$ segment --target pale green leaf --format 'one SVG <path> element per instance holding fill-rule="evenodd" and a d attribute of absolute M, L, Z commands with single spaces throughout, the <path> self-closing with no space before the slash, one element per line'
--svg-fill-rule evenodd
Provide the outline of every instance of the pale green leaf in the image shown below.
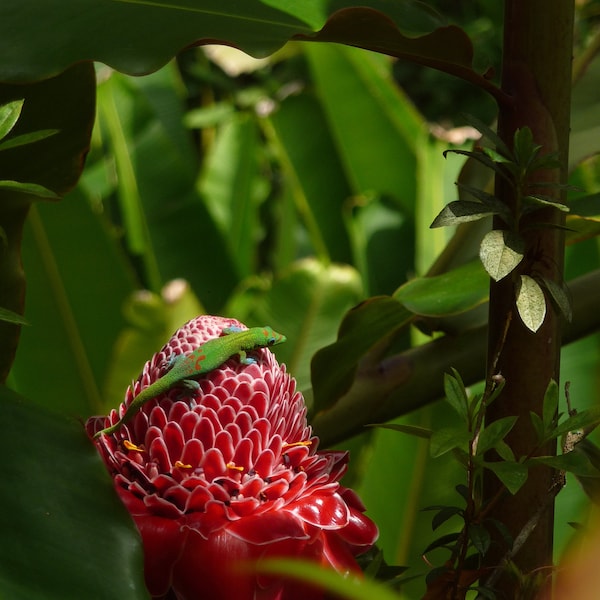
<path fill-rule="evenodd" d="M 523 259 L 525 246 L 523 238 L 518 234 L 513 232 L 502 230 L 492 230 L 485 235 L 481 243 L 480 250 L 480 258 L 484 267 L 492 279 L 499 281 L 514 270 Z"/>
<path fill-rule="evenodd" d="M 24 100 L 20 99 L 9 102 L 0 106 L 0 139 L 4 138 L 12 129 L 18 120 L 20 115 Z"/>
<path fill-rule="evenodd" d="M 532 278 L 526 275 L 521 275 L 517 283 L 516 298 L 516 305 L 519 315 L 526 327 L 535 333 L 539 329 L 543 322 L 546 314 L 546 301 L 543 291 L 538 283 Z"/>

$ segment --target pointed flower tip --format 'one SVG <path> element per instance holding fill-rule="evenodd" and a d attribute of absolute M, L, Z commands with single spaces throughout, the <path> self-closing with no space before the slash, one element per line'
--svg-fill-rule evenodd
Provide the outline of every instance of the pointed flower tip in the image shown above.
<path fill-rule="evenodd" d="M 376 525 L 363 513 L 365 509 L 355 493 L 339 485 L 348 459 L 348 453 L 317 451 L 318 441 L 306 421 L 306 405 L 292 378 L 266 347 L 252 351 L 253 363 L 246 364 L 235 357 L 197 379 L 198 389 L 183 395 L 177 385 L 146 403 L 136 415 L 112 435 L 103 435 L 94 441 L 113 479 L 119 496 L 130 511 L 142 535 L 145 552 L 145 571 L 148 588 L 155 598 L 167 594 L 171 588 L 179 600 L 200 598 L 251 600 L 259 588 L 266 598 L 297 599 L 298 585 L 233 568 L 236 562 L 272 557 L 304 557 L 344 573 L 359 571 L 354 557 L 370 548 L 378 536 Z M 246 328 L 235 320 L 203 315 L 185 324 L 147 364 L 127 395 L 122 406 L 105 418 L 92 417 L 86 425 L 90 435 L 117 422 L 138 392 L 162 376 L 171 357 L 189 353 L 227 328 Z M 305 600 L 321 598 L 322 592 L 303 590 Z"/>

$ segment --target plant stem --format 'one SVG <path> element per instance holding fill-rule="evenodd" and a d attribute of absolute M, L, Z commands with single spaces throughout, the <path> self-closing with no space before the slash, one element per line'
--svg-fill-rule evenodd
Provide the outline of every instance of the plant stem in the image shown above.
<path fill-rule="evenodd" d="M 527 126 L 532 130 L 534 143 L 542 145 L 542 154 L 559 152 L 562 168 L 558 170 L 542 170 L 535 172 L 528 183 L 565 183 L 568 148 L 573 17 L 573 2 L 569 0 L 548 3 L 543 0 L 507 0 L 505 7 L 502 89 L 514 98 L 514 110 L 506 106 L 501 107 L 497 133 L 510 146 L 516 128 Z M 506 440 L 517 457 L 529 455 L 536 440 L 529 415 L 530 411 L 541 414 L 545 391 L 551 378 L 558 381 L 562 322 L 551 307 L 540 329 L 534 334 L 525 327 L 516 313 L 509 325 L 496 368 L 492 370 L 492 362 L 506 323 L 505 316 L 515 310 L 515 280 L 508 277 L 490 286 L 489 325 L 488 378 L 499 371 L 507 382 L 500 396 L 487 410 L 488 423 L 515 414 L 520 418 Z M 562 225 L 563 216 L 555 209 L 544 209 L 524 217 L 522 223 L 526 245 L 525 257 L 515 275 L 537 273 L 561 284 L 564 249 L 564 234 L 556 227 L 534 227 L 540 224 Z M 550 468 L 537 468 L 530 471 L 528 481 L 515 496 L 503 494 L 490 510 L 490 517 L 502 521 L 515 538 L 537 512 L 552 487 L 553 474 Z M 527 573 L 551 563 L 553 538 L 553 502 L 536 520 L 537 524 L 513 560 L 520 572 Z M 498 179 L 495 194 L 515 211 L 518 200 L 514 190 Z M 493 570 L 500 562 L 507 550 L 500 538 L 485 558 L 485 566 Z M 493 474 L 487 472 L 484 478 L 484 497 L 490 499 L 496 497 L 500 484 Z M 502 597 L 514 597 L 514 583 L 504 574 L 495 584 Z M 555 454 L 555 443 L 538 450 L 546 454 Z M 561 200 L 561 192 L 557 188 L 553 193 L 557 201 Z M 501 221 L 493 226 L 502 228 Z"/>

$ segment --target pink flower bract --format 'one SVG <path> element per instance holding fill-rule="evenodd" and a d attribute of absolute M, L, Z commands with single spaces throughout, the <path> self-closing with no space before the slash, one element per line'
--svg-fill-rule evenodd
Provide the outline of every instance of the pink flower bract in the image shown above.
<path fill-rule="evenodd" d="M 371 547 L 377 537 L 377 530 L 355 493 L 339 484 L 348 460 L 347 452 L 317 451 L 318 442 L 306 420 L 306 409 L 302 395 L 295 388 L 295 382 L 267 348 L 250 353 L 256 362 L 246 366 L 235 356 L 217 369 L 197 379 L 201 389 L 192 393 L 177 386 L 143 405 L 135 417 L 111 436 L 102 435 L 95 443 L 114 480 L 116 490 L 136 522 L 144 543 L 146 583 L 152 596 L 160 598 L 172 593 L 179 600 L 315 600 L 324 597 L 321 591 L 278 577 L 261 575 L 248 568 L 248 561 L 277 557 L 296 557 L 310 560 L 344 574 L 360 572 L 354 557 Z M 145 366 L 139 379 L 128 389 L 124 403 L 107 417 L 92 417 L 86 424 L 89 435 L 116 422 L 137 393 L 168 371 L 171 357 L 190 352 L 209 339 L 220 336 L 223 328 L 242 325 L 235 320 L 203 315 L 185 324 Z"/>

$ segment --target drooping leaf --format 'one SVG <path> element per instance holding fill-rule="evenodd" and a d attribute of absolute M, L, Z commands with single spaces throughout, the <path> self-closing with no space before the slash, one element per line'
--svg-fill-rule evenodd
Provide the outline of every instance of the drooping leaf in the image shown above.
<path fill-rule="evenodd" d="M 523 259 L 525 244 L 523 239 L 518 233 L 502 230 L 492 230 L 485 235 L 481 243 L 480 250 L 480 257 L 484 267 L 492 279 L 499 281 L 514 270 Z"/>
<path fill-rule="evenodd" d="M 378 343 L 384 342 L 408 324 L 414 316 L 397 301 L 388 297 L 376 297 L 363 302 L 348 313 L 340 326 L 338 337 L 336 342 L 318 351 L 312 359 L 311 367 L 315 406 L 316 410 L 323 410 L 335 403 L 352 384 L 353 377 L 361 358 Z"/>
<path fill-rule="evenodd" d="M 520 317 L 526 327 L 535 333 L 541 326 L 545 318 L 546 312 L 546 300 L 542 289 L 538 283 L 532 278 L 526 275 L 520 275 L 517 285 L 516 294 L 516 306 Z"/>
<path fill-rule="evenodd" d="M 573 315 L 571 299 L 568 293 L 568 289 L 564 281 L 562 286 L 553 280 L 544 276 L 541 279 L 541 283 L 549 293 L 556 306 L 565 319 L 571 323 Z"/>

